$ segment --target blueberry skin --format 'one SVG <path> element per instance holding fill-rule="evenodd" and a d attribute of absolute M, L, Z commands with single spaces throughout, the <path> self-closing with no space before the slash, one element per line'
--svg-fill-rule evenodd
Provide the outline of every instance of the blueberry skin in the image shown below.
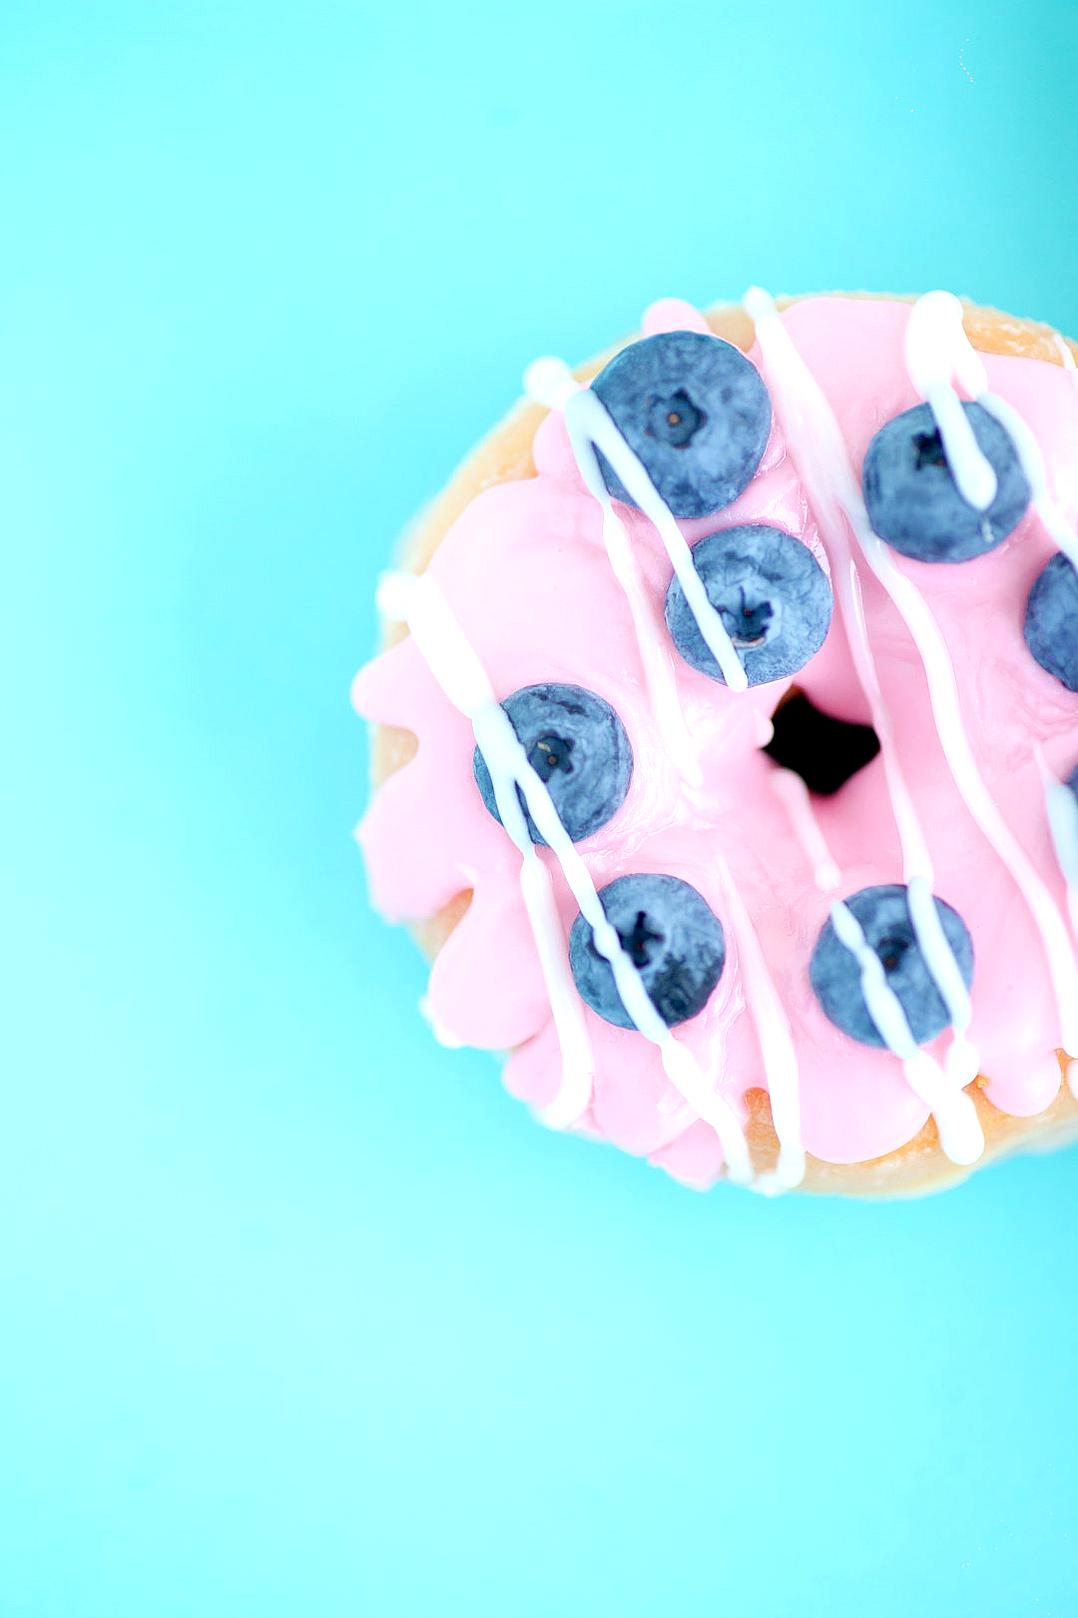
<path fill-rule="evenodd" d="M 927 969 L 909 915 L 906 886 L 898 884 L 867 887 L 845 901 L 885 967 L 888 983 L 899 999 L 915 1041 L 922 1045 L 932 1040 L 950 1024 L 946 1006 Z M 825 1014 L 840 1029 L 863 1044 L 885 1049 L 885 1043 L 871 1018 L 862 993 L 858 961 L 838 937 L 829 919 L 820 934 L 810 963 L 810 981 Z M 934 901 L 946 936 L 968 989 L 972 981 L 974 958 L 971 938 L 963 920 L 952 907 L 938 898 Z"/>
<path fill-rule="evenodd" d="M 1078 799 L 1078 765 L 1074 770 L 1065 783 Z"/>
<path fill-rule="evenodd" d="M 632 874 L 617 878 L 599 892 L 603 908 L 638 969 L 652 1003 L 669 1028 L 695 1017 L 705 1006 L 721 976 L 727 952 L 722 924 L 693 886 L 670 875 Z M 583 916 L 579 914 L 569 936 L 569 963 L 581 998 L 605 1021 L 623 1029 L 636 1028 L 619 996 L 611 967 L 594 947 L 592 929 Z"/>
<path fill-rule="evenodd" d="M 955 484 L 930 407 L 924 403 L 895 417 L 878 431 L 868 447 L 862 470 L 863 493 L 872 527 L 881 538 L 905 556 L 927 562 L 959 562 L 980 557 L 997 547 L 1012 532 L 1029 507 L 1031 491 L 1012 439 L 1002 424 L 979 404 L 966 402 L 962 405 L 979 447 L 997 475 L 997 494 L 989 509 L 981 513 L 963 499 Z"/>
<path fill-rule="evenodd" d="M 826 639 L 834 608 L 831 584 L 808 547 L 782 530 L 763 525 L 744 525 L 709 535 L 694 546 L 692 556 L 708 597 L 733 639 L 751 687 L 789 676 L 809 662 Z M 665 620 L 681 656 L 697 670 L 723 683 L 723 673 L 705 642 L 676 574 L 667 590 Z"/>
<path fill-rule="evenodd" d="M 1035 581 L 1028 597 L 1024 628 L 1025 643 L 1035 660 L 1072 692 L 1078 692 L 1078 572 L 1062 552 L 1053 556 Z"/>
<path fill-rule="evenodd" d="M 576 686 L 552 683 L 523 687 L 501 703 L 534 768 L 545 783 L 565 829 L 574 843 L 589 837 L 611 819 L 625 799 L 632 774 L 633 754 L 624 726 L 613 708 L 596 694 Z M 484 802 L 492 816 L 500 822 L 492 781 L 485 761 L 477 747 L 473 759 L 473 773 Z M 518 792 L 532 842 L 546 845 L 526 810 L 522 792 Z"/>
<path fill-rule="evenodd" d="M 665 504 L 677 519 L 708 516 L 736 499 L 752 478 L 768 441 L 771 425 L 771 406 L 766 387 L 754 366 L 731 344 L 703 333 L 680 331 L 650 336 L 622 350 L 595 379 L 591 386 L 648 473 Z M 606 485 L 613 498 L 634 505 L 603 453 L 597 452 Z"/>

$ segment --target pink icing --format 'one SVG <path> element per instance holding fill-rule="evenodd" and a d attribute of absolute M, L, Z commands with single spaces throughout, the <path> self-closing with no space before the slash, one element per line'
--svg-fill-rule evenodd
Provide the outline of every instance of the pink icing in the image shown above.
<path fill-rule="evenodd" d="M 706 786 L 695 808 L 688 806 L 654 723 L 629 612 L 602 547 L 600 510 L 580 482 L 560 414 L 549 415 L 535 436 L 536 477 L 486 490 L 470 504 L 440 544 L 430 567 L 501 696 L 542 679 L 578 683 L 604 696 L 620 714 L 632 741 L 636 765 L 626 804 L 581 850 L 597 887 L 628 871 L 668 872 L 688 879 L 723 916 L 714 853 L 720 847 L 748 909 L 789 1018 L 799 1058 L 804 1145 L 821 1160 L 846 1164 L 881 1155 L 911 1139 L 929 1116 L 893 1055 L 856 1044 L 825 1019 L 808 984 L 808 959 L 829 907 L 771 781 L 774 765 L 759 749 L 761 727 L 788 688 L 786 681 L 736 694 L 690 669 L 668 645 L 683 708 L 704 760 Z M 551 1101 L 561 1076 L 558 1044 L 519 885 L 519 854 L 480 801 L 472 776 L 472 729 L 441 692 L 409 638 L 360 671 L 352 695 L 361 715 L 415 732 L 418 755 L 379 789 L 360 829 L 375 905 L 391 920 L 425 919 L 464 889 L 473 902 L 434 963 L 427 999 L 436 1023 L 467 1044 L 511 1051 L 504 1074 L 509 1090 L 535 1106 Z M 976 947 L 972 1029 L 993 1104 L 1016 1116 L 1036 1115 L 1059 1091 L 1058 1022 L 1038 933 L 1016 887 L 969 817 L 944 763 L 918 658 L 894 607 L 864 568 L 865 611 L 901 758 L 937 868 L 937 891 L 966 919 Z M 1022 639 L 1023 604 L 1033 579 L 1055 547 L 1032 511 L 1003 547 L 972 564 L 930 566 L 898 559 L 929 599 L 955 662 L 966 724 L 989 790 L 1061 906 L 1066 894 L 1051 843 L 1034 743 L 1059 776 L 1078 763 L 1078 703 L 1031 659 Z M 918 401 L 905 369 L 902 347 L 908 304 L 820 297 L 795 304 L 782 319 L 833 408 L 856 466 L 880 425 Z M 586 1010 L 597 1080 L 582 1127 L 702 1188 L 722 1171 L 722 1153 L 713 1129 L 693 1118 L 664 1075 L 658 1051 L 635 1032 L 615 1029 Z M 985 355 L 991 388 L 1018 409 L 1040 441 L 1058 504 L 1071 523 L 1078 514 L 1078 396 L 1065 369 L 1036 361 Z M 814 800 L 816 819 L 842 871 L 841 895 L 902 878 L 900 855 L 880 760 L 857 774 L 835 798 Z M 767 1084 L 729 925 L 730 958 L 706 1010 L 677 1031 L 743 1118 L 745 1091 Z M 827 569 L 827 556 L 777 425 L 755 478 L 739 500 L 712 518 L 680 525 L 689 541 L 740 522 L 769 522 L 803 539 Z M 826 643 L 795 683 L 825 710 L 850 719 L 868 719 L 838 613 Z M 626 511 L 631 538 L 659 620 L 671 566 L 656 533 L 639 513 Z M 691 306 L 667 299 L 647 312 L 645 331 L 707 327 Z M 566 932 L 577 913 L 558 866 L 545 851 Z"/>

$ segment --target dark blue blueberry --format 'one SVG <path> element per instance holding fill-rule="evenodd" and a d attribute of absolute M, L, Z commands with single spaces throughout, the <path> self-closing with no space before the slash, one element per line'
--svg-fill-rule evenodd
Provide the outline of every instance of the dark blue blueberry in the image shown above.
<path fill-rule="evenodd" d="M 723 926 L 694 887 L 669 875 L 636 874 L 619 877 L 599 892 L 603 909 L 641 975 L 651 1001 L 669 1028 L 696 1016 L 703 1009 L 720 978 L 726 960 Z M 595 949 L 591 927 L 580 914 L 571 930 L 569 946 L 570 964 L 580 996 L 603 1020 L 622 1028 L 635 1028 L 621 1000 L 610 965 Z"/>
<path fill-rule="evenodd" d="M 822 645 L 832 618 L 833 600 L 830 582 L 807 546 L 781 530 L 763 525 L 746 525 L 722 531 L 700 540 L 693 548 L 693 560 L 710 600 L 732 638 L 751 685 L 759 685 L 791 675 L 805 665 Z M 681 655 L 693 667 L 721 682 L 723 674 L 708 648 L 676 575 L 668 588 L 665 611 L 667 625 Z"/>
<path fill-rule="evenodd" d="M 890 986 L 900 1002 L 914 1038 L 920 1045 L 931 1041 L 949 1025 L 949 1015 L 920 950 L 909 913 L 906 886 L 896 884 L 865 888 L 845 901 L 883 965 Z M 862 993 L 860 967 L 853 953 L 839 939 L 829 919 L 820 933 L 810 964 L 810 982 L 827 1017 L 848 1035 L 866 1045 L 883 1047 L 884 1041 L 871 1018 Z M 973 972 L 973 946 L 965 923 L 952 907 L 937 898 L 934 904 L 967 988 L 971 984 Z"/>
<path fill-rule="evenodd" d="M 1063 553 L 1056 553 L 1035 580 L 1028 598 L 1024 629 L 1025 644 L 1037 662 L 1072 692 L 1078 692 L 1078 572 Z"/>
<path fill-rule="evenodd" d="M 1078 797 L 1078 765 L 1074 770 L 1065 783 L 1069 787 L 1077 799 Z"/>
<path fill-rule="evenodd" d="M 679 331 L 649 336 L 621 351 L 594 380 L 592 387 L 647 472 L 667 507 L 677 518 L 700 518 L 727 506 L 747 486 L 757 468 L 770 434 L 771 408 L 767 391 L 757 369 L 731 344 L 703 333 Z M 600 451 L 599 460 L 608 490 L 617 499 L 634 505 L 614 471 Z"/>
<path fill-rule="evenodd" d="M 625 799 L 634 762 L 627 734 L 617 714 L 600 696 L 577 686 L 551 683 L 530 686 L 517 691 L 502 704 L 533 767 L 544 781 L 564 827 L 574 842 L 588 837 L 610 820 Z M 472 760 L 475 778 L 487 809 L 500 821 L 489 771 L 478 747 Z M 533 843 L 544 843 L 529 815 L 525 815 Z M 517 790 L 523 808 L 525 799 Z"/>
<path fill-rule="evenodd" d="M 872 439 L 864 460 L 862 478 L 865 502 L 874 531 L 902 554 L 925 562 L 959 562 L 980 557 L 998 546 L 1012 532 L 1027 510 L 1032 493 L 1010 436 L 998 420 L 977 403 L 962 404 L 978 446 L 996 473 L 998 488 L 992 504 L 982 513 L 965 501 L 956 486 L 931 409 L 926 403 L 906 411 L 887 423 Z"/>

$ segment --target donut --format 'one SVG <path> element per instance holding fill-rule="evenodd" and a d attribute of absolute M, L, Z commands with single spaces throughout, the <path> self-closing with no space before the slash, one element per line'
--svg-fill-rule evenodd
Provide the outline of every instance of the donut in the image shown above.
<path fill-rule="evenodd" d="M 753 287 L 740 304 L 702 311 L 675 298 L 651 305 L 637 334 L 576 371 L 550 357 L 529 366 L 522 400 L 415 522 L 377 590 L 385 644 L 354 680 L 353 705 L 372 728 L 373 797 L 357 831 L 376 910 L 411 927 L 432 964 L 422 1008 L 438 1041 L 504 1053 L 504 1084 L 548 1127 L 607 1141 L 700 1191 L 726 1181 L 758 1190 L 907 1195 L 943 1187 L 1011 1150 L 1064 1144 L 1078 1131 L 1078 349 L 1051 328 L 934 292 L 915 298 L 840 294 L 777 300 Z"/>

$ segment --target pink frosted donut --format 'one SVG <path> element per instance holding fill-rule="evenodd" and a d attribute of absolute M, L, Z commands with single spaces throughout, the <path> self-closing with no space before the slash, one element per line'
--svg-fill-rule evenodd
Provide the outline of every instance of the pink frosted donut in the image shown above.
<path fill-rule="evenodd" d="M 439 1040 L 507 1052 L 505 1084 L 548 1125 L 608 1140 L 699 1189 L 725 1178 L 765 1191 L 922 1192 L 1020 1145 L 1059 1143 L 1078 1134 L 1078 385 L 1074 348 L 1050 329 L 932 293 L 917 301 L 829 295 L 776 304 L 755 288 L 741 306 L 707 314 L 668 299 L 646 312 L 643 337 L 572 376 L 558 361 L 538 361 L 526 378 L 530 395 L 474 454 L 409 535 L 404 572 L 387 574 L 379 595 L 390 643 L 355 679 L 354 705 L 374 726 L 375 796 L 358 832 L 377 909 L 414 927 L 433 962 L 424 1009 Z"/>

